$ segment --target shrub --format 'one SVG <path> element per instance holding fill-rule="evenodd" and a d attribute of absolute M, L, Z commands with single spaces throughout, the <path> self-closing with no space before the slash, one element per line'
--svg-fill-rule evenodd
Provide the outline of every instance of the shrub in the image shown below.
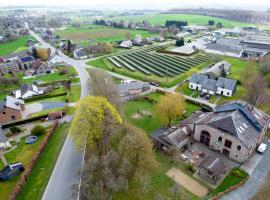
<path fill-rule="evenodd" d="M 44 127 L 40 125 L 36 125 L 31 131 L 31 134 L 37 136 L 39 136 L 45 133 L 45 128 Z"/>
<path fill-rule="evenodd" d="M 62 68 L 61 70 L 60 68 L 59 75 L 64 75 L 68 74 L 68 69 L 66 68 Z"/>
<path fill-rule="evenodd" d="M 193 173 L 195 172 L 195 168 L 193 167 L 192 163 L 189 163 L 185 164 L 186 169 Z"/>
<path fill-rule="evenodd" d="M 21 132 L 21 129 L 16 126 L 14 126 L 10 128 L 10 132 L 13 134 L 16 134 Z"/>

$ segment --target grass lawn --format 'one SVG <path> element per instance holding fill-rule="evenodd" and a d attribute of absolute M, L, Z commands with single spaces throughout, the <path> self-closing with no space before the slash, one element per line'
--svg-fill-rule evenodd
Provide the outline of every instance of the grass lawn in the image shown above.
<path fill-rule="evenodd" d="M 195 93 L 195 91 L 189 88 L 189 84 L 190 83 L 186 82 L 182 84 L 175 90 L 178 92 L 182 92 L 180 93 L 184 94 L 188 96 L 191 96 L 191 93 L 192 95 L 194 91 Z"/>
<path fill-rule="evenodd" d="M 174 167 L 178 168 L 188 173 L 185 168 L 185 166 L 181 163 L 172 161 L 168 156 L 160 152 L 156 152 L 156 159 L 158 163 L 158 166 L 151 172 L 150 177 L 146 185 L 147 188 L 145 193 L 144 194 L 143 199 L 151 200 L 154 199 L 158 199 L 157 196 L 160 195 L 164 196 L 167 199 L 173 199 L 173 195 L 170 191 L 170 188 L 175 185 L 175 182 L 170 178 L 166 175 L 166 172 L 170 170 L 173 166 Z M 135 184 L 129 188 L 128 192 L 124 192 L 120 194 L 117 194 L 115 198 L 117 200 L 127 200 L 125 199 L 133 200 L 142 199 L 142 197 L 139 191 Z M 194 200 L 199 200 L 199 198 L 195 196 L 184 188 L 180 186 L 179 187 L 180 190 L 182 195 L 183 193 L 190 198 L 187 199 Z"/>
<path fill-rule="evenodd" d="M 230 20 L 213 17 L 207 16 L 198 15 L 184 14 L 150 14 L 148 15 L 125 16 L 121 16 L 112 18 L 109 19 L 112 20 L 123 20 L 128 21 L 141 22 L 145 20 L 152 24 L 156 24 L 165 25 L 166 20 L 173 20 L 186 21 L 190 24 L 204 25 L 208 24 L 209 19 L 210 20 L 214 20 L 216 24 L 220 22 L 225 27 L 233 27 L 237 26 L 242 27 L 247 26 L 251 26 L 251 24 L 243 23 Z"/>
<path fill-rule="evenodd" d="M 0 44 L 0 56 L 5 56 L 11 54 L 11 53 L 20 51 L 24 50 L 28 48 L 26 45 L 26 43 L 28 40 L 29 39 L 34 39 L 30 36 L 24 36 L 15 40 Z"/>
<path fill-rule="evenodd" d="M 54 73 L 44 75 L 36 76 L 32 78 L 27 79 L 23 79 L 24 74 L 18 74 L 18 76 L 21 80 L 22 83 L 32 83 L 37 80 L 43 81 L 46 82 L 50 82 L 64 80 L 68 80 L 69 78 L 69 74 L 73 74 L 77 75 L 77 74 L 76 70 L 72 67 L 67 67 L 67 68 L 69 72 L 68 74 L 60 75 L 57 71 Z M 73 80 L 73 84 L 75 82 L 79 82 L 76 78 Z M 62 67 L 58 67 L 57 69 L 64 68 Z"/>
<path fill-rule="evenodd" d="M 89 65 L 104 69 L 105 70 L 110 71 L 126 76 L 136 79 L 144 81 L 154 81 L 160 83 L 161 86 L 164 87 L 172 87 L 182 81 L 188 78 L 187 73 L 182 74 L 175 77 L 169 77 L 168 80 L 168 84 L 166 84 L 167 82 L 167 78 L 165 77 L 160 77 L 156 75 L 146 75 L 138 71 L 133 72 L 125 68 L 118 68 L 112 65 L 107 59 L 103 58 L 99 59 L 91 61 L 88 63 Z M 196 66 L 196 68 L 200 69 L 210 64 L 210 62 L 209 62 Z"/>
<path fill-rule="evenodd" d="M 54 168 L 55 164 L 57 160 L 68 133 L 68 125 L 64 124 L 61 124 L 57 129 L 53 135 L 51 137 L 46 147 L 42 153 L 41 157 L 34 168 L 23 189 L 21 195 L 16 199 L 19 200 L 27 200 L 32 199 L 39 200 L 41 199 Z"/>
<path fill-rule="evenodd" d="M 140 99 L 132 101 L 131 101 L 125 104 L 124 107 L 124 115 L 128 122 L 142 129 L 147 133 L 149 134 L 151 133 L 155 130 L 162 126 L 162 125 L 159 119 L 155 113 L 155 103 L 149 101 L 145 99 Z M 186 113 L 181 116 L 180 119 L 188 117 L 191 114 L 195 111 L 200 109 L 200 107 L 196 105 L 190 103 L 186 103 Z M 143 115 L 139 118 L 134 117 L 138 112 L 147 111 L 152 114 L 152 117 L 144 116 Z M 158 101 L 162 95 L 163 94 L 153 93 L 148 95 L 146 95 L 155 101 Z M 176 120 L 175 123 L 176 123 L 180 120 Z"/>
<path fill-rule="evenodd" d="M 71 90 L 70 94 L 67 95 L 68 102 L 71 103 L 77 102 L 79 100 L 81 96 L 81 86 L 79 85 L 73 85 L 72 87 L 71 85 Z"/>
<path fill-rule="evenodd" d="M 10 163 L 21 162 L 26 167 L 24 168 L 28 168 L 30 164 L 32 159 L 40 145 L 45 135 L 45 134 L 40 137 L 39 137 L 37 142 L 31 145 L 28 145 L 24 143 L 24 139 L 21 139 L 19 147 L 18 147 L 14 150 L 6 154 L 5 155 L 6 158 L 9 164 Z M 0 182 L 0 188 L 1 200 L 6 200 L 19 179 L 19 176 L 16 178 L 6 182 Z"/>
<path fill-rule="evenodd" d="M 62 108 L 54 108 L 46 110 L 41 111 L 36 113 L 30 114 L 29 118 L 37 117 L 41 116 L 46 115 L 51 112 L 64 111 L 65 111 L 67 115 L 71 115 L 75 112 L 75 108 L 73 107 L 66 107 Z"/>
<path fill-rule="evenodd" d="M 150 33 L 147 31 L 138 30 L 126 29 L 120 29 L 108 27 L 96 26 L 89 26 L 89 28 L 71 28 L 63 30 L 56 32 L 56 34 L 60 35 L 60 36 L 74 41 L 75 42 L 81 42 L 87 44 L 87 40 L 94 40 L 101 43 L 112 42 L 116 41 L 123 40 L 126 38 L 126 34 L 129 32 L 132 38 L 136 38 L 134 37 L 139 34 L 143 37 L 147 37 L 152 36 L 157 34 L 154 34 Z"/>
<path fill-rule="evenodd" d="M 219 193 L 220 192 L 224 191 L 230 187 L 235 185 L 246 179 L 248 176 L 248 174 L 244 171 L 240 169 L 236 168 L 235 168 L 231 170 L 231 171 L 225 178 L 222 182 L 211 194 L 211 195 L 215 195 Z"/>

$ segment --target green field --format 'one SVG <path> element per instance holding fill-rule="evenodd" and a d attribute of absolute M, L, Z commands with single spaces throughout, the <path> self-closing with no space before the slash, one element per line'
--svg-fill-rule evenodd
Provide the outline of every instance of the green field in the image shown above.
<path fill-rule="evenodd" d="M 213 17 L 207 16 L 198 15 L 184 14 L 152 14 L 150 15 L 127 16 L 123 16 L 111 18 L 111 20 L 121 20 L 138 22 L 142 22 L 143 20 L 147 20 L 148 22 L 152 24 L 156 24 L 165 25 L 166 20 L 173 20 L 186 21 L 190 24 L 204 25 L 208 24 L 209 19 L 210 20 L 214 20 L 216 24 L 217 23 L 222 23 L 224 27 L 229 27 L 240 26 L 238 27 L 250 26 L 250 24 L 238 22 L 230 20 Z"/>
<path fill-rule="evenodd" d="M 153 35 L 155 34 L 152 34 L 147 31 L 138 30 L 126 29 L 119 29 L 107 27 L 98 26 L 90 26 L 87 28 L 70 28 L 56 32 L 56 34 L 57 34 L 64 38 L 72 40 L 72 41 L 81 43 L 85 45 L 86 45 L 88 40 L 94 40 L 97 42 L 105 43 L 108 42 L 112 42 L 116 41 L 123 40 L 126 38 L 126 34 L 129 32 L 132 38 L 139 34 L 143 37 L 148 37 Z"/>
<path fill-rule="evenodd" d="M 26 45 L 26 41 L 27 43 L 28 39 L 32 39 L 31 36 L 25 36 L 20 38 L 9 42 L 3 43 L 0 44 L 0 56 L 6 56 L 10 54 L 15 52 L 22 51 L 28 48 Z"/>

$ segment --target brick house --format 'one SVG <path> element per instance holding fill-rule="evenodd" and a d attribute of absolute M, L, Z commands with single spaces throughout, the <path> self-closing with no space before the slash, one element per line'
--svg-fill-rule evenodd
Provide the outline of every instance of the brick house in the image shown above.
<path fill-rule="evenodd" d="M 183 121 L 179 124 L 189 126 L 193 131 L 193 139 L 205 145 L 211 149 L 232 159 L 239 163 L 243 163 L 247 160 L 262 141 L 266 133 L 269 123 L 269 116 L 246 102 L 240 101 L 236 101 L 224 104 L 217 107 L 214 112 L 198 112 L 194 113 L 188 118 Z"/>
<path fill-rule="evenodd" d="M 25 106 L 24 101 L 20 100 L 10 96 L 6 96 L 6 97 L 3 102 L 0 102 L 0 123 L 5 123 L 16 120 L 22 119 L 22 111 L 26 110 L 25 109 Z"/>

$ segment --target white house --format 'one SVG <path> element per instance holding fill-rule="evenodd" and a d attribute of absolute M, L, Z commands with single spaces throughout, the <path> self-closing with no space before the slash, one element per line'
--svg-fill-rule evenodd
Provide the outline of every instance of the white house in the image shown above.
<path fill-rule="evenodd" d="M 36 85 L 33 85 L 23 84 L 20 89 L 21 90 L 17 90 L 14 92 L 15 98 L 20 99 L 25 99 L 35 96 L 44 94 L 44 91 L 39 89 Z"/>
<path fill-rule="evenodd" d="M 121 42 L 120 47 L 124 48 L 128 48 L 132 47 L 132 42 L 130 40 L 126 40 L 126 41 Z"/>
<path fill-rule="evenodd" d="M 88 57 L 86 52 L 85 49 L 81 48 L 76 48 L 78 49 L 75 49 L 73 53 L 75 58 L 78 59 L 87 59 Z"/>
<path fill-rule="evenodd" d="M 219 77 L 217 80 L 209 78 L 208 76 L 201 74 L 193 74 L 190 80 L 189 81 L 189 88 L 193 90 L 203 91 L 201 92 L 206 93 L 213 95 L 215 94 L 231 97 L 236 90 L 237 82 L 236 80 L 229 79 L 227 78 Z"/>

